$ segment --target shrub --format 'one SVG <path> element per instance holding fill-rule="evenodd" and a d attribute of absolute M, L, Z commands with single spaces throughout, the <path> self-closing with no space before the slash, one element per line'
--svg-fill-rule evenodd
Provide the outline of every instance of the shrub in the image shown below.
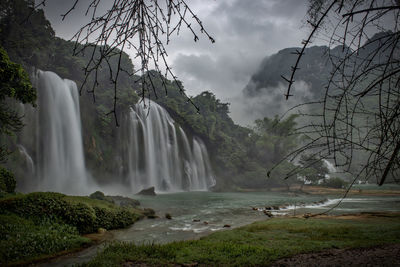
<path fill-rule="evenodd" d="M 345 188 L 348 184 L 347 182 L 342 179 L 338 177 L 333 177 L 329 179 L 325 179 L 323 185 L 327 187 L 338 188 Z"/>
<path fill-rule="evenodd" d="M 77 248 L 90 242 L 90 240 L 79 236 L 78 232 L 75 227 L 66 224 L 60 223 L 48 219 L 44 219 L 34 221 L 25 219 L 14 214 L 4 215 L 0 215 L 0 265 L 6 265 L 13 262 L 31 259 L 42 255 L 55 253 L 59 251 Z"/>
<path fill-rule="evenodd" d="M 68 224 L 77 228 L 80 233 L 89 233 L 97 231 L 98 228 L 113 229 L 126 227 L 132 224 L 140 218 L 140 214 L 128 209 L 118 207 L 112 208 L 107 208 L 89 204 L 82 202 L 72 202 L 65 199 L 65 195 L 59 193 L 39 192 L 7 198 L 0 201 L 0 214 L 13 213 L 25 218 L 36 218 L 40 219 L 47 218 Z"/>
<path fill-rule="evenodd" d="M 125 209 L 119 208 L 115 210 L 108 210 L 103 208 L 97 207 L 93 207 L 96 215 L 95 225 L 96 229 L 100 228 L 104 228 L 109 230 L 111 229 L 124 228 L 132 224 L 140 218 L 139 216 L 130 211 Z"/>
<path fill-rule="evenodd" d="M 12 172 L 9 171 L 3 167 L 0 166 L 0 192 L 13 193 L 15 192 L 16 184 L 16 180 Z"/>

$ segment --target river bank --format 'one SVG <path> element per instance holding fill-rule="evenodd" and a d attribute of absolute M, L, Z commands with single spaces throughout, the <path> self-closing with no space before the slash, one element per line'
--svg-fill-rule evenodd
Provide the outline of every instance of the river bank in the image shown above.
<path fill-rule="evenodd" d="M 291 257 L 298 254 L 309 255 L 316 255 L 308 253 L 329 253 L 333 255 L 340 253 L 349 254 L 348 249 L 359 248 L 360 262 L 369 262 L 367 253 L 361 253 L 367 248 L 373 249 L 379 246 L 383 246 L 400 243 L 400 213 L 386 212 L 384 213 L 362 213 L 343 216 L 324 216 L 305 219 L 306 218 L 288 216 L 256 222 L 249 225 L 230 230 L 216 232 L 198 240 L 174 242 L 161 245 L 154 244 L 140 245 L 125 243 L 112 244 L 107 247 L 85 266 L 152 266 L 251 266 L 256 265 L 263 266 L 272 264 L 285 257 L 288 264 L 282 266 L 307 265 L 310 256 L 302 261 L 290 261 Z M 396 257 L 387 260 L 395 262 Z M 334 254 L 331 250 L 341 250 Z M 396 256 L 396 248 L 392 255 Z"/>

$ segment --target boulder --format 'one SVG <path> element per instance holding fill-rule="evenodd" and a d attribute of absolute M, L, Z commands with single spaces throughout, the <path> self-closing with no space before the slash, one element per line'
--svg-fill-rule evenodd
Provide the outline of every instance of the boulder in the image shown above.
<path fill-rule="evenodd" d="M 144 189 L 137 193 L 137 195 L 143 195 L 152 196 L 156 196 L 155 189 L 155 187 L 149 187 L 151 188 Z"/>
<path fill-rule="evenodd" d="M 114 203 L 113 199 L 111 197 L 107 196 L 102 192 L 101 191 L 97 191 L 95 192 L 90 195 L 89 194 L 89 198 L 94 199 L 106 201 L 112 203 Z"/>
<path fill-rule="evenodd" d="M 153 209 L 149 208 L 144 208 L 143 213 L 147 218 L 152 219 L 158 218 L 159 217 L 155 215 L 155 211 Z"/>
<path fill-rule="evenodd" d="M 273 217 L 273 214 L 269 211 L 264 210 L 264 214 L 269 217 Z"/>
<path fill-rule="evenodd" d="M 140 206 L 140 202 L 137 200 L 131 198 L 119 196 L 107 196 L 112 199 L 115 204 L 121 207 L 130 207 L 135 208 L 139 206 Z"/>

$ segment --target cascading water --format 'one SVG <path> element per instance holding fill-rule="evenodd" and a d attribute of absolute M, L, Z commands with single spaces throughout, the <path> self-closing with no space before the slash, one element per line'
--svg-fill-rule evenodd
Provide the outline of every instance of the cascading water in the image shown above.
<path fill-rule="evenodd" d="M 83 194 L 89 192 L 83 149 L 78 91 L 75 82 L 66 79 L 62 79 L 53 72 L 45 71 L 37 71 L 35 79 L 35 86 L 38 90 L 37 135 L 37 166 L 38 190 L 78 194 Z"/>
<path fill-rule="evenodd" d="M 335 167 L 332 163 L 325 159 L 322 159 L 323 163 L 328 170 L 329 174 L 326 174 L 325 177 L 329 179 L 331 177 L 330 174 L 332 174 L 337 173 L 337 169 Z"/>
<path fill-rule="evenodd" d="M 143 104 L 138 103 L 131 110 L 128 121 L 128 135 L 127 140 L 126 155 L 128 166 L 127 177 L 133 191 L 136 192 L 146 187 L 154 186 L 157 191 L 171 192 L 176 191 L 197 191 L 206 190 L 215 184 L 206 147 L 200 139 L 194 138 L 191 145 L 183 129 L 177 125 L 164 108 L 154 102 L 150 101 L 150 106 L 147 110 Z"/>

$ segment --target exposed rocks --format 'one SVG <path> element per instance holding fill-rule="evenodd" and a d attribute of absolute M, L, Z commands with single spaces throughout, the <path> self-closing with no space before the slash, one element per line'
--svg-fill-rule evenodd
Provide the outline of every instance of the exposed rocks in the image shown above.
<path fill-rule="evenodd" d="M 140 204 L 141 203 L 137 200 L 126 197 L 118 196 L 109 196 L 113 201 L 115 204 L 121 207 L 130 207 L 135 208 L 139 206 Z"/>
<path fill-rule="evenodd" d="M 97 191 L 95 192 L 90 195 L 89 194 L 89 198 L 94 199 L 106 201 L 112 203 L 114 203 L 113 199 L 111 197 L 107 196 L 102 192 L 101 191 Z"/>
<path fill-rule="evenodd" d="M 273 214 L 269 211 L 265 210 L 263 211 L 265 215 L 269 217 L 273 217 Z"/>
<path fill-rule="evenodd" d="M 167 213 L 166 212 L 165 217 L 166 219 L 171 220 L 172 218 L 171 214 Z"/>
<path fill-rule="evenodd" d="M 198 219 L 193 219 L 193 222 L 200 222 L 200 220 Z"/>
<path fill-rule="evenodd" d="M 144 211 L 144 214 L 147 218 L 152 219 L 158 218 L 159 217 L 155 215 L 155 211 L 154 210 L 149 208 L 145 208 L 143 211 Z"/>
<path fill-rule="evenodd" d="M 137 195 L 143 195 L 152 196 L 156 196 L 155 189 L 155 187 L 149 187 L 151 188 L 144 189 L 137 193 Z"/>
<path fill-rule="evenodd" d="M 203 224 L 207 225 L 210 224 L 206 221 L 204 221 Z"/>
<path fill-rule="evenodd" d="M 103 228 L 98 228 L 97 232 L 100 234 L 105 234 L 103 233 L 107 232 L 107 230 Z"/>
<path fill-rule="evenodd" d="M 230 228 L 232 226 L 228 224 L 226 224 L 222 227 L 225 228 Z"/>

